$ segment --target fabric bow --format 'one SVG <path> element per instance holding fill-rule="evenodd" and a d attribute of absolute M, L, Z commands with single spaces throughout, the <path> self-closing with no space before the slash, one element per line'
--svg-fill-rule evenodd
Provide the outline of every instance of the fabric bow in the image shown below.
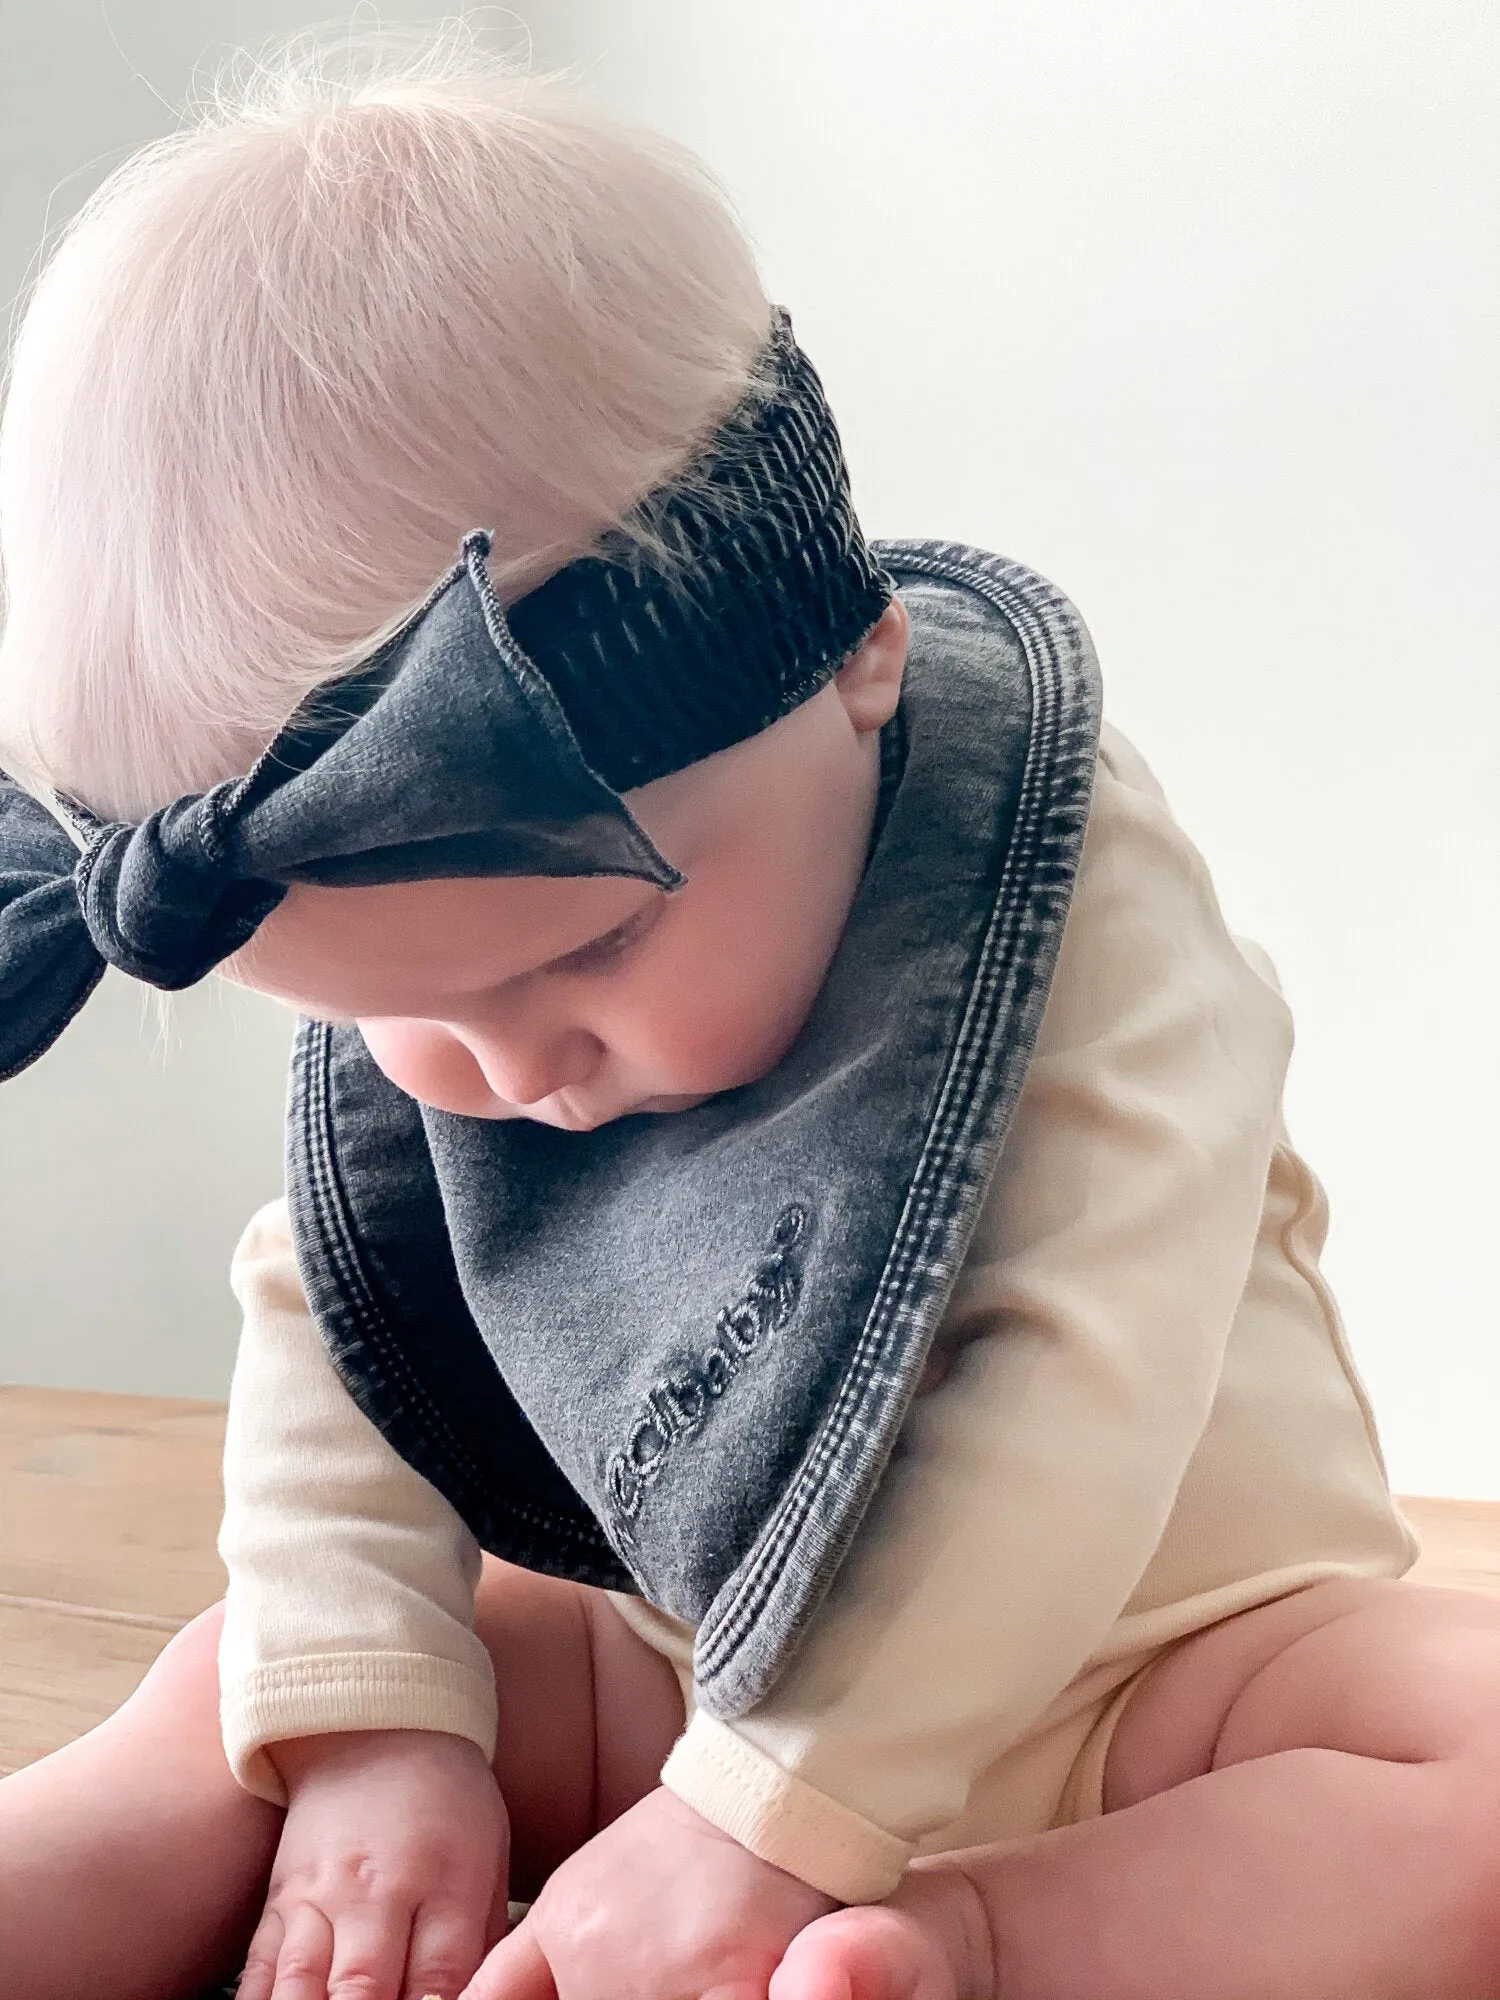
<path fill-rule="evenodd" d="M 195 983 L 246 941 L 296 881 L 348 885 L 466 875 L 628 876 L 675 890 L 685 879 L 658 851 L 621 798 L 587 763 L 557 697 L 510 631 L 485 567 L 490 535 L 475 529 L 463 538 L 462 555 L 400 629 L 360 666 L 311 697 L 246 775 L 176 801 L 135 824 L 106 824 L 60 801 L 83 849 L 45 806 L 0 772 L 0 1080 L 43 1055 L 85 1002 L 109 963 L 153 986 L 172 991 Z"/>

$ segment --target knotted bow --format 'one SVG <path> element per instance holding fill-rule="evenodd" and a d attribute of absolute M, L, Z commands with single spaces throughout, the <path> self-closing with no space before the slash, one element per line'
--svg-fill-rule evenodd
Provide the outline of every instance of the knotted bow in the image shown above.
<path fill-rule="evenodd" d="M 657 850 L 617 792 L 588 765 L 553 690 L 512 636 L 484 566 L 490 536 L 476 529 L 463 538 L 462 555 L 395 635 L 294 717 L 247 775 L 163 807 L 136 825 L 99 823 L 62 803 L 84 849 L 38 801 L 0 773 L 0 1079 L 14 1074 L 44 1053 L 88 998 L 108 963 L 162 990 L 195 983 L 245 942 L 296 881 L 346 885 L 477 875 L 630 876 L 673 889 L 685 880 Z"/>

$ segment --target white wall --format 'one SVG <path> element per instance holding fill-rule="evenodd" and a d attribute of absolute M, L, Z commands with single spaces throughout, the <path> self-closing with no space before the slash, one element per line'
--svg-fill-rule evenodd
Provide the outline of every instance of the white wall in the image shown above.
<path fill-rule="evenodd" d="M 226 1280 L 228 1256 L 248 1214 L 280 1189 L 283 1080 L 291 1018 L 275 1007 L 213 984 L 180 997 L 166 1010 L 128 982 L 111 976 L 99 996 L 35 1070 L 0 1088 L 0 1381 L 218 1397 L 227 1390 L 237 1320 Z M 48 229 L 59 225 L 116 162 L 140 143 L 172 129 L 195 67 L 320 17 L 310 0 L 0 0 L 0 325 Z M 429 8 L 383 4 L 387 21 L 425 17 Z"/>
<path fill-rule="evenodd" d="M 842 420 L 863 516 L 874 532 L 959 536 L 1032 562 L 1070 591 L 1096 634 L 1113 718 L 1138 740 L 1212 864 L 1230 921 L 1273 951 L 1300 1024 L 1289 1114 L 1334 1203 L 1329 1265 L 1379 1410 L 1395 1481 L 1405 1490 L 1500 1497 L 1500 1344 L 1491 1264 L 1500 1187 L 1496 1163 L 1497 807 L 1496 594 L 1497 14 L 1487 0 L 978 0 L 571 1 L 536 36 L 539 57 L 573 63 L 620 106 L 692 143 L 729 183 Z"/>
<path fill-rule="evenodd" d="M 283 1085 L 291 1015 L 215 980 L 167 1002 L 112 973 L 62 1039 L 34 1068 L 0 1088 L 0 1381 L 211 1397 L 226 1393 L 237 1325 L 226 1273 L 236 1238 L 254 1209 L 280 1191 Z"/>

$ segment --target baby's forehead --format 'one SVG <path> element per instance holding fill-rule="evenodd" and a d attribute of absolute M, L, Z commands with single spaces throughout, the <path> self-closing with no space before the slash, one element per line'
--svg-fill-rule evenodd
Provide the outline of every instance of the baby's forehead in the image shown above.
<path fill-rule="evenodd" d="M 295 883 L 244 949 L 224 964 L 229 976 L 316 1015 L 349 1018 L 419 1014 L 534 971 L 611 931 L 666 895 L 644 879 L 602 875 L 587 877 L 459 877 L 340 887 Z M 732 880 L 757 861 L 765 826 L 786 788 L 816 781 L 832 691 L 827 687 L 765 729 L 705 759 L 628 792 L 624 797 L 654 842 L 688 879 L 718 884 L 707 892 L 720 905 L 733 896 Z"/>
<path fill-rule="evenodd" d="M 224 964 L 227 976 L 319 1016 L 350 1018 L 416 1013 L 526 975 L 612 931 L 661 898 L 652 884 L 626 877 L 466 877 L 338 887 L 296 883 L 247 946 Z"/>

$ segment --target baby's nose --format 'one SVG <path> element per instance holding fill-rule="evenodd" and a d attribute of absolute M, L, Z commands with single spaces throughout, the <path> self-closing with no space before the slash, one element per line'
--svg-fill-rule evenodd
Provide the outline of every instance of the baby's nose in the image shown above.
<path fill-rule="evenodd" d="M 587 1083 L 597 1071 L 604 1055 L 603 1043 L 584 1029 L 571 1028 L 549 1035 L 529 1037 L 523 1042 L 487 1037 L 470 1041 L 470 1047 L 490 1089 L 504 1101 L 517 1106 L 534 1105 L 558 1091 Z"/>

